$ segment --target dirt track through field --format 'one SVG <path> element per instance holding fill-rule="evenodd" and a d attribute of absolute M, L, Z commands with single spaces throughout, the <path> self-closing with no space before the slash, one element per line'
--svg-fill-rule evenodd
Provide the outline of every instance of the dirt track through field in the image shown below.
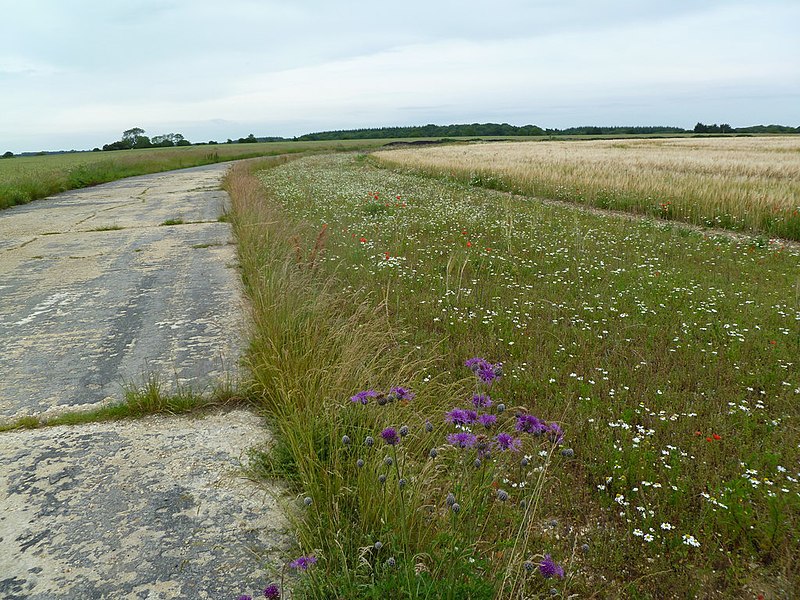
<path fill-rule="evenodd" d="M 230 225 L 219 220 L 229 200 L 219 186 L 226 165 L 215 165 L 133 178 L 60 195 L 0 212 L 0 421 L 30 415 L 45 416 L 120 400 L 126 385 L 139 386 L 156 376 L 168 391 L 180 385 L 207 394 L 217 385 L 235 383 L 245 321 Z M 152 417 L 138 421 L 0 433 L 0 598 L 220 598 L 265 584 L 267 563 L 279 559 L 287 542 L 287 525 L 269 492 L 244 479 L 240 470 L 250 447 L 268 440 L 259 418 L 242 410 L 200 418 Z"/>

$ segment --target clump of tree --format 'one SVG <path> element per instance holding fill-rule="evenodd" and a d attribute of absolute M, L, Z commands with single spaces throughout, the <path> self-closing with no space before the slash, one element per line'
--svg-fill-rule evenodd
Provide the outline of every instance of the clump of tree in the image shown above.
<path fill-rule="evenodd" d="M 698 121 L 693 130 L 696 133 L 734 133 L 735 129 L 730 125 L 726 123 L 720 124 L 722 125 L 712 124 L 708 125 Z"/>
<path fill-rule="evenodd" d="M 1 157 L 0 155 L 0 158 L 6 159 L 15 157 L 14 156 L 14 153 L 10 151 L 6 151 Z"/>
<path fill-rule="evenodd" d="M 154 147 L 162 147 L 185 146 L 192 145 L 189 141 L 185 139 L 183 135 L 179 133 L 169 133 L 155 136 L 151 139 L 151 142 Z"/>
<path fill-rule="evenodd" d="M 120 140 L 104 145 L 102 150 L 107 151 L 116 150 L 135 149 L 159 147 L 188 146 L 192 144 L 182 134 L 178 133 L 171 133 L 158 135 L 150 139 L 142 128 L 135 127 L 128 130 L 124 131 Z"/>
<path fill-rule="evenodd" d="M 253 133 L 251 133 L 246 137 L 241 137 L 236 140 L 227 139 L 226 143 L 229 144 L 237 143 L 241 144 L 244 143 L 258 143 L 259 139 L 255 137 Z"/>

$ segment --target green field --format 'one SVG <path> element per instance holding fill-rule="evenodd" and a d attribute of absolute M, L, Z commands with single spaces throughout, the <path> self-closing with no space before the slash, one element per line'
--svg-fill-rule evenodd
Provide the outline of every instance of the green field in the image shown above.
<path fill-rule="evenodd" d="M 131 176 L 239 159 L 290 153 L 345 151 L 375 147 L 385 144 L 387 140 L 365 140 L 354 142 L 343 141 L 323 142 L 277 142 L 250 144 L 227 144 L 101 152 L 85 152 L 16 157 L 0 160 L 0 209 L 42 198 L 64 191 L 103 183 Z"/>
<path fill-rule="evenodd" d="M 253 375 L 253 392 L 270 412 L 278 439 L 274 450 L 261 458 L 264 473 L 287 478 L 300 500 L 296 516 L 301 550 L 319 561 L 297 589 L 309 597 L 369 598 L 668 597 L 789 597 L 800 585 L 800 493 L 798 413 L 800 394 L 800 254 L 795 246 L 696 230 L 660 220 L 604 215 L 479 188 L 445 178 L 423 177 L 382 168 L 366 155 L 305 157 L 261 172 L 262 192 L 241 172 L 229 182 L 245 283 L 253 305 L 253 336 L 247 359 Z M 475 356 L 502 367 L 502 376 L 489 386 L 474 377 L 463 362 Z M 394 394 L 349 398 L 362 390 L 388 391 L 394 386 L 407 386 L 416 396 L 408 401 Z M 472 406 L 472 395 L 490 394 L 492 406 Z M 408 435 L 394 439 L 384 428 L 408 426 Z M 452 411 L 457 408 L 480 413 L 463 422 Z M 539 418 L 547 430 L 531 429 L 525 414 Z M 500 443 L 499 431 L 519 442 Z"/>

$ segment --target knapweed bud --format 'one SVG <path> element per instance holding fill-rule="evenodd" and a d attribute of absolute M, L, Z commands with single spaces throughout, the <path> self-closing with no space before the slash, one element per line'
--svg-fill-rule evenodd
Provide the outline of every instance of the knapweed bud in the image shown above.
<path fill-rule="evenodd" d="M 359 458 L 356 463 L 356 466 L 359 468 L 363 468 L 365 464 L 364 460 Z"/>
<path fill-rule="evenodd" d="M 448 506 L 452 506 L 456 502 L 456 498 L 455 497 L 452 493 L 448 493 L 447 497 L 446 498 L 446 503 Z"/>
<path fill-rule="evenodd" d="M 384 465 L 391 466 L 394 462 L 391 456 L 386 456 L 383 462 L 386 464 Z"/>
<path fill-rule="evenodd" d="M 390 568 L 394 568 L 396 565 L 396 561 L 394 557 L 390 557 L 386 562 L 386 566 Z"/>
<path fill-rule="evenodd" d="M 374 445 L 374 438 L 371 436 L 367 436 L 364 441 L 364 444 L 368 447 L 370 447 Z"/>
<path fill-rule="evenodd" d="M 430 421 L 426 421 L 425 426 L 424 424 L 425 431 L 429 433 L 433 431 L 433 425 Z"/>
<path fill-rule="evenodd" d="M 571 448 L 561 449 L 561 455 L 567 458 L 571 458 L 574 457 L 574 450 Z"/>
<path fill-rule="evenodd" d="M 530 561 L 524 561 L 523 566 L 524 570 L 529 573 L 534 571 L 535 567 L 534 563 Z"/>
<path fill-rule="evenodd" d="M 436 448 L 432 448 L 429 452 L 429 456 L 432 458 L 436 458 L 438 456 L 438 452 Z"/>
<path fill-rule="evenodd" d="M 406 486 L 407 482 L 407 481 L 405 478 L 401 478 L 398 482 L 398 484 L 400 488 L 404 488 Z"/>
<path fill-rule="evenodd" d="M 375 550 L 379 550 L 381 549 L 383 545 L 382 542 L 378 541 L 376 541 L 373 546 Z"/>
<path fill-rule="evenodd" d="M 313 503 L 313 499 L 310 497 L 305 497 L 304 500 L 304 504 L 307 506 L 309 506 Z"/>
<path fill-rule="evenodd" d="M 349 436 L 345 435 L 342 438 L 342 444 L 347 445 L 351 444 L 351 440 Z"/>
<path fill-rule="evenodd" d="M 501 489 L 497 491 L 497 497 L 500 501 L 504 502 L 508 500 L 509 496 L 507 492 Z"/>
<path fill-rule="evenodd" d="M 453 512 L 453 513 L 457 514 L 459 513 L 461 508 L 459 504 L 458 503 L 454 503 L 453 505 L 452 503 L 451 509 Z"/>
<path fill-rule="evenodd" d="M 379 483 L 382 485 L 386 483 L 387 478 L 385 474 L 380 474 L 378 478 Z"/>
<path fill-rule="evenodd" d="M 400 427 L 399 432 L 400 436 L 404 437 L 408 435 L 409 431 L 409 430 L 408 426 L 404 425 Z"/>
<path fill-rule="evenodd" d="M 501 403 L 496 405 L 496 411 L 499 413 L 503 413 L 506 409 L 506 407 L 504 403 Z"/>
<path fill-rule="evenodd" d="M 480 459 L 478 459 L 476 458 L 473 462 L 473 466 L 476 468 L 480 468 L 482 464 Z"/>

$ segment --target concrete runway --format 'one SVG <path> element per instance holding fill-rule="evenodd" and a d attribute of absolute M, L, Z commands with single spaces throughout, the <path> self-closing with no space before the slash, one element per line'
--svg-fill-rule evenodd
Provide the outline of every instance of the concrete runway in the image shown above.
<path fill-rule="evenodd" d="M 236 376 L 244 329 L 244 311 L 230 226 L 218 220 L 229 200 L 219 186 L 225 164 L 138 177 L 67 193 L 0 212 L 0 421 L 27 415 L 46 416 L 121 400 L 125 384 L 139 386 L 152 375 L 169 387 L 182 384 L 202 393 Z M 285 558 L 292 534 L 276 499 L 283 491 L 258 485 L 242 476 L 249 448 L 266 444 L 270 437 L 259 418 L 243 409 L 198 418 L 153 416 L 141 420 L 0 432 L 0 600 L 107 599 L 233 598 L 262 589 Z M 164 226 L 166 220 L 182 220 L 183 224 Z"/>
<path fill-rule="evenodd" d="M 236 374 L 243 315 L 230 226 L 217 220 L 226 208 L 227 194 L 218 187 L 225 165 L 217 165 L 143 176 L 70 192 L 0 212 L 0 418 L 36 414 L 121 398 L 124 385 L 140 386 L 153 374 L 167 384 L 190 384 L 200 391 Z M 167 220 L 183 220 L 184 225 L 162 226 Z"/>

